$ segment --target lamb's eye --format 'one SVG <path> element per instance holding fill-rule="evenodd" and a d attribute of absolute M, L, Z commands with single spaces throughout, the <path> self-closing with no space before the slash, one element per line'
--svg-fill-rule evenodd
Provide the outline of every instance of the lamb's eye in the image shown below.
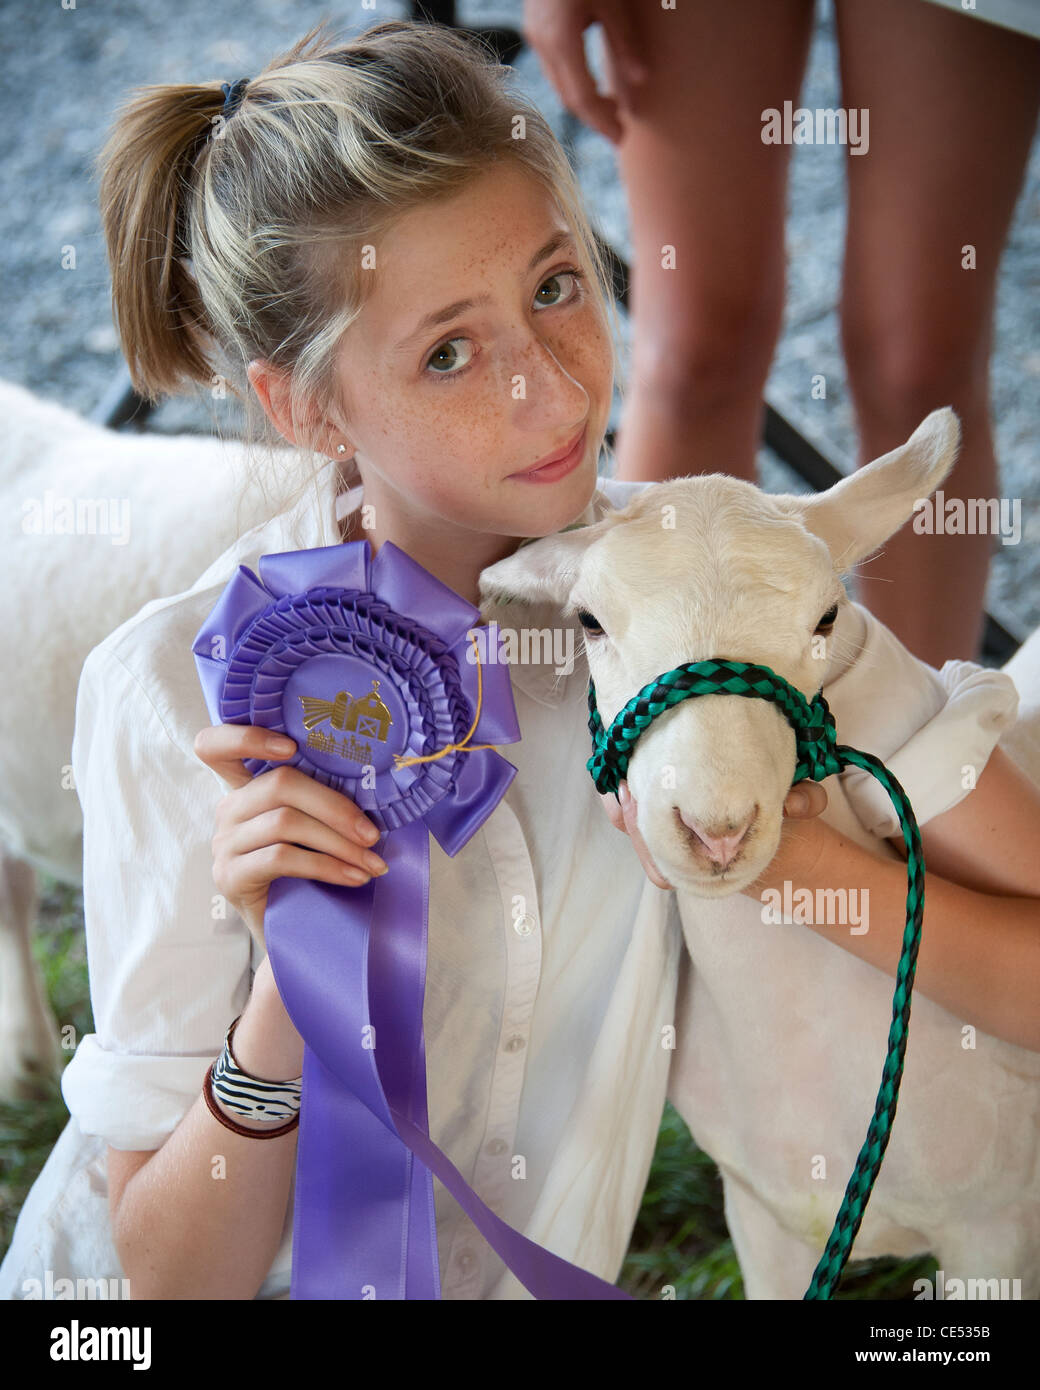
<path fill-rule="evenodd" d="M 577 614 L 579 621 L 589 634 L 593 636 L 598 635 L 602 635 L 603 630 L 594 616 L 586 610 L 578 609 Z"/>
<path fill-rule="evenodd" d="M 819 621 L 816 628 L 816 632 L 833 627 L 838 611 L 838 605 L 835 604 L 825 612 Z"/>

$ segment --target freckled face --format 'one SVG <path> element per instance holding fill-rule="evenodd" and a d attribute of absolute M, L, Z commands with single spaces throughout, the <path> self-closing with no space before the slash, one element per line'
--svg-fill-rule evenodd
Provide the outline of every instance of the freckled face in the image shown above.
<path fill-rule="evenodd" d="M 568 240 L 541 253 L 553 236 L 569 231 L 541 186 L 523 170 L 508 164 L 478 176 L 464 191 L 409 213 L 377 244 L 373 287 L 359 318 L 344 337 L 340 358 L 342 380 L 353 410 L 347 426 L 366 485 L 384 504 L 400 506 L 412 522 L 425 518 L 480 532 L 512 536 L 546 534 L 576 519 L 595 490 L 598 454 L 609 417 L 613 368 L 609 333 L 591 298 L 576 244 Z M 564 476 L 539 483 L 510 476 L 565 448 L 586 428 L 579 464 Z M 470 308 L 455 308 L 442 322 L 422 325 L 423 319 L 463 300 L 484 300 Z"/>

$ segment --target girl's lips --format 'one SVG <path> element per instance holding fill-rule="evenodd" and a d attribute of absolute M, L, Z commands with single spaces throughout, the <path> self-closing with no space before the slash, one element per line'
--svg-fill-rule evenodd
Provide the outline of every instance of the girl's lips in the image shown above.
<path fill-rule="evenodd" d="M 516 480 L 535 482 L 553 482 L 566 475 L 578 466 L 584 456 L 588 426 L 586 425 L 572 451 L 562 459 L 537 469 L 512 475 Z"/>

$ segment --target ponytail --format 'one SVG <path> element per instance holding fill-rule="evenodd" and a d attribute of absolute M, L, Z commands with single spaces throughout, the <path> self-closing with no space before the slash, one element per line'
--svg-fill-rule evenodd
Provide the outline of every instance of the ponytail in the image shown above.
<path fill-rule="evenodd" d="M 100 211 L 111 271 L 113 315 L 136 392 L 154 402 L 163 394 L 176 394 L 188 382 L 210 383 L 215 369 L 206 357 L 206 337 L 211 335 L 204 306 L 187 263 L 186 202 L 193 181 L 195 161 L 206 140 L 222 126 L 223 94 L 219 82 L 204 86 L 169 85 L 138 88 L 118 111 L 111 132 L 98 157 Z"/>

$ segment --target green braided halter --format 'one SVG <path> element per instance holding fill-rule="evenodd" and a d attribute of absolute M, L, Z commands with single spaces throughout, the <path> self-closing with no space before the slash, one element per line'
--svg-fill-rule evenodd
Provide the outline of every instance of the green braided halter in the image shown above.
<path fill-rule="evenodd" d="M 897 813 L 907 851 L 906 925 L 897 972 L 887 1053 L 874 1113 L 824 1252 L 814 1272 L 804 1299 L 830 1299 L 847 1261 L 887 1146 L 895 1115 L 907 1041 L 912 992 L 923 919 L 925 866 L 917 821 L 904 790 L 880 760 L 870 754 L 836 742 L 835 722 L 821 691 L 810 701 L 768 666 L 717 658 L 678 666 L 643 687 L 620 711 L 606 731 L 598 713 L 591 676 L 588 689 L 589 727 L 595 750 L 586 765 L 600 793 L 618 793 L 619 782 L 626 775 L 631 752 L 642 731 L 659 715 L 689 696 L 732 694 L 769 699 L 777 705 L 796 731 L 796 764 L 792 785 L 804 779 L 819 781 L 851 765 L 869 772 L 885 787 Z"/>

